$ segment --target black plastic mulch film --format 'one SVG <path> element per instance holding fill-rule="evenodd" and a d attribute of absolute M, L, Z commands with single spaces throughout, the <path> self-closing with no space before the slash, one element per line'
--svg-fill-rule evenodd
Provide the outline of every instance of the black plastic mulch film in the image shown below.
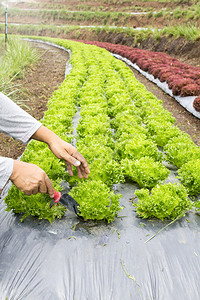
<path fill-rule="evenodd" d="M 192 212 L 162 230 L 169 222 L 165 222 L 153 220 L 143 220 L 137 217 L 131 202 L 136 186 L 126 183 L 116 186 L 117 191 L 123 195 L 119 202 L 124 208 L 112 224 L 107 224 L 103 222 L 83 221 L 78 219 L 73 213 L 69 212 L 60 220 L 56 220 L 51 224 L 47 221 L 29 217 L 22 224 L 19 216 L 5 211 L 5 205 L 3 199 L 7 191 L 5 190 L 1 198 L 0 209 L 0 300 L 130 300 L 200 300 L 200 217 Z"/>
<path fill-rule="evenodd" d="M 67 212 L 62 220 L 55 221 L 51 224 L 47 221 L 29 217 L 21 224 L 20 216 L 5 212 L 4 200 L 1 200 L 0 217 L 0 286 L 1 300 L 60 300 L 110 300 L 131 299 L 138 300 L 199 299 L 200 291 L 199 279 L 200 261 L 200 217 L 192 213 L 170 225 L 159 233 L 152 240 L 146 241 L 165 226 L 168 222 L 144 220 L 138 218 L 129 199 L 133 196 L 135 187 L 127 183 L 118 186 L 119 192 L 123 194 L 120 203 L 125 207 L 112 224 L 105 224 L 104 222 L 80 221 L 73 213 Z"/>

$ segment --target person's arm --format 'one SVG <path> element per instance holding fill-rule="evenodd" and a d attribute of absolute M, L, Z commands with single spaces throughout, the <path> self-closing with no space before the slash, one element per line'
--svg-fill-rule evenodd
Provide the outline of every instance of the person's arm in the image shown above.
<path fill-rule="evenodd" d="M 64 141 L 49 129 L 43 126 L 42 126 L 33 134 L 32 138 L 43 142 L 47 143 L 52 152 L 59 158 L 64 160 L 67 166 L 68 170 L 70 176 L 73 176 L 72 165 L 76 166 L 78 173 L 79 178 L 88 178 L 88 174 L 90 173 L 88 165 L 86 159 L 70 144 Z M 13 169 L 12 173 L 10 177 L 11 181 L 22 191 L 27 195 L 35 194 L 40 193 L 48 193 L 52 199 L 54 195 L 53 187 L 51 182 L 46 173 L 40 168 L 36 165 L 14 160 Z"/>
<path fill-rule="evenodd" d="M 45 127 L 38 121 L 22 109 L 6 96 L 0 92 L 0 131 L 1 131 L 9 135 L 26 143 L 31 139 L 35 139 L 47 143 L 52 152 L 59 158 L 64 160 L 67 166 L 70 175 L 73 176 L 72 165 L 77 166 L 78 175 L 81 179 L 83 177 L 87 178 L 89 173 L 89 167 L 84 157 L 71 145 L 60 138 L 54 133 Z M 0 188 L 5 185 L 9 178 L 15 185 L 27 195 L 36 194 L 37 192 L 44 193 L 48 193 L 50 197 L 53 197 L 53 187 L 51 181 L 42 169 L 35 165 L 26 163 L 16 160 L 12 160 L 8 162 L 9 158 L 2 158 L 2 172 L 0 167 Z"/>
<path fill-rule="evenodd" d="M 2 93 L 0 93 L 0 131 L 5 133 L 10 136 L 23 142 L 23 143 L 27 143 L 30 139 L 33 134 L 42 126 L 42 124 L 22 109 L 10 99 Z"/>
<path fill-rule="evenodd" d="M 88 179 L 89 169 L 86 159 L 77 151 L 75 147 L 59 138 L 57 135 L 47 128 L 43 126 L 42 126 L 33 134 L 32 138 L 43 142 L 47 143 L 52 152 L 59 158 L 64 160 L 66 164 L 69 174 L 71 177 L 73 175 L 72 166 L 73 164 L 77 169 L 79 178 L 80 178 L 84 177 L 83 176 Z"/>
<path fill-rule="evenodd" d="M 48 193 L 51 198 L 55 197 L 54 196 L 54 193 L 53 186 L 49 178 L 45 172 L 39 167 L 37 165 L 23 162 L 22 161 L 14 160 L 13 168 L 12 172 L 10 176 L 10 179 L 13 183 L 16 186 L 23 192 L 28 196 L 32 194 L 43 193 Z"/>
<path fill-rule="evenodd" d="M 5 185 L 9 179 L 12 173 L 13 169 L 14 160 L 10 158 L 2 157 L 0 157 L 0 192 L 2 191 Z"/>
<path fill-rule="evenodd" d="M 25 143 L 29 141 L 34 133 L 42 126 L 42 124 L 22 109 L 16 104 L 12 100 L 2 93 L 0 93 L 0 130 L 8 135 Z M 25 169 L 25 163 L 5 157 L 0 157 L 0 193 L 10 178 L 16 186 L 23 191 L 28 195 L 34 193 L 37 188 L 40 184 L 41 178 L 44 171 L 38 167 L 27 163 Z M 48 189 L 46 185 L 45 190 L 42 183 L 42 190 L 49 191 L 50 189 L 49 195 L 53 196 L 52 195 L 52 191 L 53 187 Z M 38 181 L 34 176 L 39 177 Z M 44 183 L 43 178 L 42 181 Z"/>

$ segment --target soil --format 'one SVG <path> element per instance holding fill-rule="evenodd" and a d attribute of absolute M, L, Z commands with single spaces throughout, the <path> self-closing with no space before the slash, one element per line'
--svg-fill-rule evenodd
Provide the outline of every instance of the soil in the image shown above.
<path fill-rule="evenodd" d="M 155 11 L 163 9 L 173 9 L 177 8 L 177 6 L 181 7 L 186 8 L 191 5 L 189 0 L 182 1 L 184 0 L 176 1 L 163 2 L 157 1 L 146 1 L 148 2 L 140 1 L 132 1 L 131 3 L 128 1 L 107 1 L 107 2 L 99 0 L 99 1 L 92 0 L 90 1 L 85 1 L 82 3 L 84 6 L 88 6 L 96 9 L 97 6 L 101 7 L 102 10 L 111 11 L 126 11 L 132 11 L 132 7 L 136 7 L 138 11 L 147 9 L 151 8 Z M 57 1 L 45 0 L 42 1 L 40 0 L 33 1 L 29 0 L 21 1 L 17 2 L 13 1 L 9 4 L 10 7 L 27 8 L 27 7 L 31 8 L 39 8 L 43 7 L 48 8 L 48 7 L 52 8 L 53 7 L 62 8 L 69 7 L 74 8 L 71 10 L 76 10 L 80 9 L 80 0 L 69 0 Z"/>
<path fill-rule="evenodd" d="M 30 43 L 37 48 L 40 58 L 37 64 L 26 70 L 24 77 L 14 82 L 20 86 L 20 90 L 16 96 L 23 103 L 22 108 L 39 120 L 43 117 L 44 112 L 47 108 L 47 103 L 53 92 L 63 81 L 65 77 L 65 69 L 66 63 L 69 58 L 68 53 L 63 50 L 51 46 L 38 43 Z M 0 133 L 0 155 L 8 157 L 15 158 L 19 157 L 23 152 L 25 148 L 25 145 L 19 141 L 14 141 L 13 139 L 2 133 Z"/>

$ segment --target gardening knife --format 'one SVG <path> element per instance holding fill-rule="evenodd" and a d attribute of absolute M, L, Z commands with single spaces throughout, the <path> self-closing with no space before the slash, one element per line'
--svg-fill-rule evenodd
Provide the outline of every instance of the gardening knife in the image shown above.
<path fill-rule="evenodd" d="M 80 217 L 78 214 L 80 213 L 78 206 L 80 206 L 79 205 L 74 198 L 72 198 L 68 193 L 60 194 L 62 193 L 55 190 L 54 191 L 54 196 L 50 204 L 50 207 L 57 203 L 60 203 L 64 206 L 69 210 L 73 212 Z"/>

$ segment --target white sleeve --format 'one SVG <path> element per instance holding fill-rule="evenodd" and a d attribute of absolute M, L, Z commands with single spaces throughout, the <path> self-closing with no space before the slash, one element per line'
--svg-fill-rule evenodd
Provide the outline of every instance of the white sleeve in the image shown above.
<path fill-rule="evenodd" d="M 14 162 L 13 159 L 10 158 L 0 157 L 0 190 L 2 190 L 5 185 L 8 181 L 11 175 L 13 170 L 13 166 Z"/>
<path fill-rule="evenodd" d="M 27 143 L 30 139 L 33 134 L 42 126 L 42 124 L 22 109 L 10 99 L 2 93 L 0 93 L 0 130 L 10 136 L 23 142 L 23 143 Z"/>

